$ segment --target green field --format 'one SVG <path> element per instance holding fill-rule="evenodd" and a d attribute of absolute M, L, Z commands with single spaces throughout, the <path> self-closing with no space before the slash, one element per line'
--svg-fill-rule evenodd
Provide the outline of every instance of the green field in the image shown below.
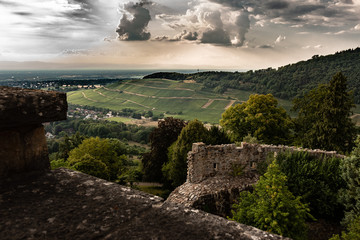
<path fill-rule="evenodd" d="M 230 106 L 247 100 L 252 93 L 245 91 L 233 89 L 229 89 L 223 94 L 217 94 L 209 90 L 203 89 L 201 84 L 193 83 L 185 83 L 173 80 L 157 79 L 134 79 L 111 84 L 101 88 L 86 90 L 80 90 L 68 93 L 68 102 L 72 104 L 85 105 L 106 108 L 116 111 L 126 108 L 130 108 L 141 111 L 147 111 L 151 110 L 156 114 L 162 113 L 166 116 L 171 116 L 187 120 L 191 120 L 196 118 L 204 122 L 214 123 L 218 123 L 224 110 Z M 290 109 L 292 105 L 291 101 L 279 99 L 279 105 L 283 107 L 290 113 Z"/>

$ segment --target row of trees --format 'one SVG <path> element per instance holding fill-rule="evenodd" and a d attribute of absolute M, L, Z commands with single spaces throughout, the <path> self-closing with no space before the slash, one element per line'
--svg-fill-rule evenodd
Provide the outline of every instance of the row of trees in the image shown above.
<path fill-rule="evenodd" d="M 356 48 L 336 53 L 332 55 L 322 56 L 315 55 L 312 59 L 284 66 L 277 69 L 270 68 L 253 71 L 241 72 L 202 72 L 190 74 L 172 73 L 156 73 L 148 76 L 145 78 L 164 78 L 176 80 L 181 80 L 190 79 L 202 84 L 206 88 L 220 93 L 229 88 L 239 89 L 259 93 L 271 93 L 275 96 L 284 99 L 291 99 L 301 96 L 315 87 L 319 84 L 327 82 L 337 71 L 342 71 L 348 76 L 350 88 L 354 91 L 355 102 L 360 104 L 360 57 L 359 59 L 360 48 Z"/>
<path fill-rule="evenodd" d="M 225 111 L 219 124 L 229 133 L 233 141 L 240 141 L 249 134 L 257 139 L 261 142 L 269 144 L 292 144 L 314 149 L 335 150 L 341 153 L 349 153 L 353 147 L 357 132 L 354 124 L 350 118 L 354 104 L 351 92 L 347 91 L 347 80 L 341 73 L 337 73 L 328 84 L 323 84 L 312 90 L 301 98 L 295 99 L 293 110 L 298 112 L 298 117 L 292 120 L 283 108 L 277 106 L 277 101 L 271 94 L 265 95 L 251 95 L 247 102 L 231 107 Z"/>
<path fill-rule="evenodd" d="M 70 118 L 64 121 L 58 122 L 53 122 L 45 126 L 45 131 L 51 133 L 56 136 L 62 136 L 74 134 L 78 132 L 82 135 L 90 137 L 94 137 L 98 136 L 102 138 L 116 138 L 121 140 L 132 141 L 145 144 L 148 143 L 150 134 L 154 128 L 134 125 L 128 125 L 123 123 L 119 123 L 114 121 L 100 120 Z"/>

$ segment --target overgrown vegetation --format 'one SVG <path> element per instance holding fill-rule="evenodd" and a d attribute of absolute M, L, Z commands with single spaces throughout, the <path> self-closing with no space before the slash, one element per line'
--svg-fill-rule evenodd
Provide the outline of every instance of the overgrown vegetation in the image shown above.
<path fill-rule="evenodd" d="M 309 213 L 309 209 L 307 205 L 302 202 L 300 197 L 295 197 L 289 190 L 287 186 L 287 178 L 284 173 L 282 173 L 275 159 L 269 166 L 265 174 L 260 179 L 255 186 L 253 193 L 247 192 L 241 192 L 237 203 L 233 205 L 232 215 L 233 214 L 232 220 L 259 228 L 266 231 L 295 239 L 305 239 L 307 226 L 306 225 L 305 220 L 313 217 Z"/>
<path fill-rule="evenodd" d="M 341 159 L 335 158 L 327 158 L 321 159 L 310 156 L 307 152 L 296 152 L 292 153 L 280 153 L 275 157 L 281 170 L 286 176 L 288 189 L 296 196 L 302 196 L 304 202 L 309 203 L 311 214 L 318 218 L 332 219 L 335 221 L 340 221 L 343 215 L 343 208 L 338 199 L 338 190 L 344 187 L 345 183 L 341 177 L 341 171 L 340 167 Z M 267 161 L 269 162 L 273 161 L 274 157 L 270 155 Z"/>

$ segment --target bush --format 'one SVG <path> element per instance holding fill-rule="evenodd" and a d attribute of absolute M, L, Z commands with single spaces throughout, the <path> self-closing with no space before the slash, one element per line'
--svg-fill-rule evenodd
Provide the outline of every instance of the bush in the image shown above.
<path fill-rule="evenodd" d="M 76 148 L 72 150 L 69 154 L 69 159 L 68 159 L 70 166 L 74 166 L 81 162 L 87 160 L 85 165 L 89 165 L 89 170 L 90 172 L 93 166 L 89 159 L 100 161 L 108 168 L 101 167 L 102 165 L 98 163 L 93 163 L 94 165 L 97 164 L 101 169 L 105 171 L 103 176 L 109 175 L 108 180 L 115 181 L 121 174 L 127 161 L 126 156 L 120 155 L 123 151 L 123 147 L 120 141 L 116 140 L 95 138 L 91 137 L 91 138 L 86 139 Z M 86 169 L 86 166 L 79 165 L 78 169 Z M 85 159 L 82 158 L 87 155 L 89 156 Z"/>
<path fill-rule="evenodd" d="M 286 237 L 290 237 L 294 239 L 303 239 L 306 234 L 307 226 L 305 221 L 308 217 L 312 218 L 309 212 L 307 205 L 302 203 L 300 197 L 295 197 L 288 189 L 286 185 L 287 181 L 287 177 L 281 171 L 279 166 L 275 159 L 269 166 L 266 173 L 260 179 L 255 186 L 253 193 L 247 192 L 240 193 L 239 202 L 233 205 L 232 215 L 234 216 L 230 219 L 241 223 L 253 226 L 269 232 L 279 234 Z"/>
<path fill-rule="evenodd" d="M 288 182 L 287 186 L 292 193 L 297 196 L 303 196 L 304 202 L 308 203 L 312 213 L 315 217 L 330 218 L 337 220 L 341 219 L 343 215 L 343 208 L 338 199 L 338 190 L 346 185 L 341 176 L 340 164 L 341 160 L 337 158 L 331 158 L 321 159 L 309 156 L 308 152 L 296 152 L 294 153 L 280 153 L 276 158 L 282 172 L 287 176 Z"/>
<path fill-rule="evenodd" d="M 355 218 L 360 215 L 360 143 L 358 138 L 356 142 L 357 146 L 353 151 L 350 157 L 345 158 L 342 162 L 341 167 L 342 174 L 341 175 L 343 179 L 346 183 L 346 185 L 340 192 L 340 199 L 345 208 L 345 217 L 342 224 L 347 225 Z"/>
<path fill-rule="evenodd" d="M 337 235 L 335 235 L 331 238 L 328 240 L 359 240 L 360 238 L 360 216 L 355 217 L 357 218 L 353 218 L 352 222 L 351 220 L 350 222 L 347 229 L 347 232 L 342 232 L 341 236 Z"/>
<path fill-rule="evenodd" d="M 90 155 L 89 154 L 85 154 L 77 163 L 73 165 L 73 168 L 78 171 L 103 179 L 108 180 L 110 176 L 108 168 L 102 161 L 96 159 Z"/>
<path fill-rule="evenodd" d="M 60 159 L 56 160 L 52 160 L 51 163 L 50 161 L 51 169 L 55 169 L 63 167 L 65 168 L 69 168 L 69 166 L 68 162 L 63 159 Z"/>

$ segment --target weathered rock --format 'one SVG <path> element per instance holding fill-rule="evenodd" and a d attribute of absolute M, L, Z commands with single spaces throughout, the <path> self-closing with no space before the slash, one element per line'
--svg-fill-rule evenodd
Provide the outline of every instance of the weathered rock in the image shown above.
<path fill-rule="evenodd" d="M 235 177 L 229 176 L 217 176 L 203 180 L 202 182 L 195 183 L 187 182 L 175 189 L 169 196 L 165 202 L 180 204 L 185 206 L 203 210 L 210 213 L 224 217 L 231 216 L 231 206 L 238 198 L 240 192 L 252 189 L 252 187 L 258 180 L 258 174 L 252 177 L 242 176 Z"/>
<path fill-rule="evenodd" d="M 46 91 L 25 89 L 0 86 L 0 131 L 6 129 L 14 127 L 54 121 L 65 120 L 67 115 L 67 106 L 66 95 L 67 94 L 53 91 Z"/>
<path fill-rule="evenodd" d="M 40 176 L 23 176 L 20 180 L 10 179 L 0 182 L 0 239 L 129 239 L 185 239 L 189 240 L 210 239 L 242 239 L 246 240 L 263 239 L 285 239 L 279 236 L 270 234 L 252 227 L 241 224 L 195 209 L 169 203 L 163 203 L 161 198 L 134 190 L 80 173 L 65 169 L 59 169 Z"/>
<path fill-rule="evenodd" d="M 33 171 L 43 171 L 49 169 L 49 162 L 48 153 L 44 129 L 41 123 L 46 122 L 66 119 L 67 107 L 66 94 L 57 92 L 6 87 L 0 86 L 0 175 L 0 179 L 16 173 L 25 173 Z"/>
<path fill-rule="evenodd" d="M 0 131 L 0 178 L 8 176 L 12 174 L 25 172 L 49 170 L 49 160 L 46 140 L 43 126 L 41 125 L 33 125 L 15 128 L 4 131 Z"/>

